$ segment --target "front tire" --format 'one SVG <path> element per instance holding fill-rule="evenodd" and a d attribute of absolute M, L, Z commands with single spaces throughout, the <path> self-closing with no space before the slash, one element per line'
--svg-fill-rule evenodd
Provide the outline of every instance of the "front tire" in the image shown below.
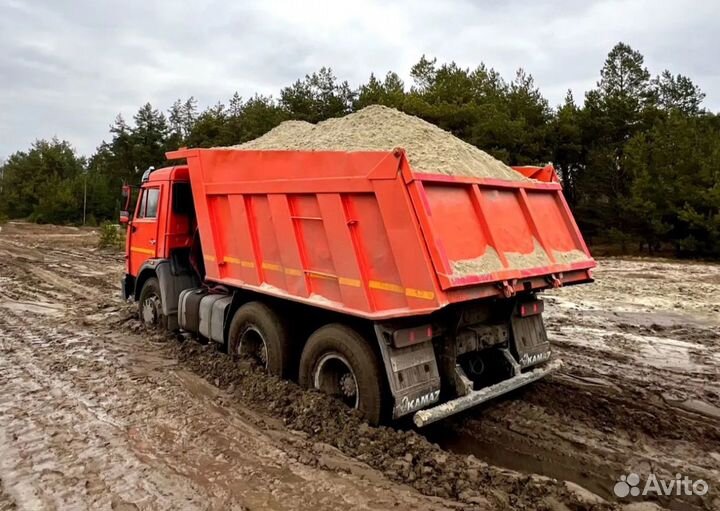
<path fill-rule="evenodd" d="M 285 322 L 268 306 L 260 302 L 250 302 L 240 307 L 236 312 L 229 327 L 228 344 L 228 352 L 231 356 L 239 358 L 249 358 L 265 369 L 269 374 L 280 377 L 285 377 L 289 370 L 290 340 Z"/>
<path fill-rule="evenodd" d="M 138 303 L 140 320 L 145 327 L 153 329 L 164 329 L 166 325 L 166 319 L 162 311 L 162 300 L 158 278 L 152 277 L 145 281 L 141 290 Z"/>
<path fill-rule="evenodd" d="M 381 421 L 383 409 L 383 383 L 378 358 L 364 337 L 354 330 L 341 324 L 331 324 L 322 327 L 311 335 L 302 352 L 299 370 L 299 383 L 306 388 L 314 388 L 339 399 L 349 406 L 360 410 L 369 424 L 376 425 Z"/>

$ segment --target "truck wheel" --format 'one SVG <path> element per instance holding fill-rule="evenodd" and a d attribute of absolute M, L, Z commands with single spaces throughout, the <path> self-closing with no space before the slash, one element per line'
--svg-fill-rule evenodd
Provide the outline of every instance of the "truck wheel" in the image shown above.
<path fill-rule="evenodd" d="M 164 328 L 165 324 L 165 318 L 162 312 L 162 304 L 159 283 L 157 278 L 151 277 L 145 281 L 140 294 L 138 303 L 139 309 L 139 316 L 142 323 L 149 328 Z"/>
<path fill-rule="evenodd" d="M 370 424 L 376 425 L 380 422 L 382 414 L 382 376 L 377 357 L 364 337 L 351 328 L 338 324 L 332 324 L 321 327 L 310 336 L 302 352 L 299 370 L 299 383 L 306 388 L 314 388 L 337 398 L 349 406 L 360 410 Z"/>
<path fill-rule="evenodd" d="M 250 302 L 240 307 L 236 312 L 229 327 L 228 342 L 228 353 L 234 357 L 243 357 L 250 358 L 264 368 L 271 375 L 282 377 L 287 373 L 289 366 L 290 343 L 289 336 L 285 323 L 281 319 L 272 309 L 260 302 Z"/>

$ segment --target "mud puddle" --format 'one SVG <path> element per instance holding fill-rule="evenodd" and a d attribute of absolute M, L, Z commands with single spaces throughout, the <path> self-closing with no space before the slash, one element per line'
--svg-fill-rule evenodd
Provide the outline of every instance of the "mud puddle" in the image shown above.
<path fill-rule="evenodd" d="M 708 481 L 714 494 L 717 487 L 717 472 L 690 465 L 668 459 L 660 446 L 657 454 L 647 456 L 632 454 L 632 450 L 645 451 L 644 442 L 615 439 L 616 446 L 609 439 L 605 447 L 594 441 L 592 432 L 570 434 L 566 431 L 559 431 L 555 438 L 526 424 L 522 424 L 516 429 L 511 425 L 497 425 L 496 411 L 491 410 L 484 424 L 481 412 L 475 412 L 472 417 L 456 419 L 424 430 L 420 433 L 446 451 L 461 455 L 471 455 L 492 466 L 505 468 L 522 474 L 543 476 L 555 480 L 574 483 L 573 490 L 582 494 L 586 492 L 599 497 L 611 505 L 624 506 L 640 500 L 674 511 L 700 511 L 717 509 L 718 499 L 709 494 L 705 496 L 650 495 L 642 499 L 620 498 L 613 492 L 620 476 L 638 472 L 644 482 L 651 472 L 660 480 L 668 481 L 674 479 L 678 473 L 689 476 L 693 480 L 702 479 Z M 698 451 L 695 456 L 704 456 Z M 505 416 L 507 411 L 499 411 Z"/>
<path fill-rule="evenodd" d="M 463 455 L 472 455 L 489 464 L 526 474 L 537 474 L 553 479 L 572 482 L 580 487 L 580 491 L 587 490 L 611 503 L 621 504 L 627 503 L 627 499 L 621 499 L 613 493 L 613 488 L 618 481 L 618 472 L 611 466 L 602 466 L 596 463 L 590 466 L 579 463 L 573 457 L 532 445 L 531 439 L 525 445 L 515 442 L 510 448 L 498 440 L 486 441 L 477 438 L 471 433 L 453 430 L 440 433 L 434 432 L 426 435 L 429 440 L 434 442 L 447 451 Z M 646 501 L 655 503 L 661 507 L 673 511 L 701 511 L 716 508 L 710 507 L 699 498 L 685 498 L 660 496 Z"/>
<path fill-rule="evenodd" d="M 435 430 L 421 432 L 424 436 L 444 449 L 461 455 L 472 455 L 490 464 L 527 474 L 539 474 L 554 479 L 572 482 L 609 501 L 618 500 L 611 491 L 617 477 L 609 470 L 597 470 L 601 467 L 595 466 L 590 470 L 571 457 L 558 452 L 549 451 L 528 441 L 523 445 L 515 439 L 500 439 L 484 440 L 469 432 L 447 426 L 438 426 Z M 512 442 L 512 448 L 505 443 Z"/>

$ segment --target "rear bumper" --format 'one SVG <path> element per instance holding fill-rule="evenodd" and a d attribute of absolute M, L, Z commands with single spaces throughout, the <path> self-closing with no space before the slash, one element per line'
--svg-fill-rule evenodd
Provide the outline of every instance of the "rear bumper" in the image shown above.
<path fill-rule="evenodd" d="M 563 365 L 562 360 L 556 359 L 527 372 L 519 374 L 494 385 L 479 390 L 473 391 L 465 395 L 429 409 L 420 410 L 414 414 L 413 419 L 416 426 L 421 427 L 462 411 L 487 401 L 538 380 L 560 369 Z"/>

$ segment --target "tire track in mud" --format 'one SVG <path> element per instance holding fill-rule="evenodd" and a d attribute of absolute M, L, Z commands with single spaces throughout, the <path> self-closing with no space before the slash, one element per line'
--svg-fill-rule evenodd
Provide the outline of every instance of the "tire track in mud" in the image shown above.
<path fill-rule="evenodd" d="M 0 330 L 34 329 L 34 339 L 44 338 L 50 344 L 42 344 L 41 352 L 52 355 L 46 362 L 50 377 L 72 373 L 72 377 L 63 384 L 75 387 L 86 369 L 99 373 L 108 369 L 107 360 L 120 360 L 126 363 L 140 362 L 142 379 L 130 378 L 129 387 L 143 386 L 153 402 L 159 403 L 154 409 L 143 405 L 150 399 L 141 392 L 132 399 L 117 399 L 116 387 L 102 389 L 102 381 L 90 381 L 87 389 L 97 398 L 109 395 L 112 401 L 91 407 L 99 421 L 116 423 L 113 417 L 132 417 L 142 428 L 120 423 L 120 429 L 127 428 L 127 436 L 144 450 L 135 454 L 137 463 L 147 462 L 153 469 L 169 469 L 188 485 L 196 477 L 215 494 L 231 494 L 221 500 L 204 497 L 203 509 L 245 508 L 231 500 L 239 497 L 259 508 L 304 509 L 309 505 L 322 509 L 346 505 L 355 508 L 391 508 L 400 505 L 420 509 L 443 509 L 456 506 L 452 502 L 422 497 L 406 488 L 394 485 L 364 464 L 347 458 L 324 443 L 300 441 L 282 430 L 264 428 L 262 417 L 249 421 L 237 417 L 237 407 L 229 410 L 210 401 L 220 391 L 191 374 L 171 369 L 174 380 L 179 379 L 186 393 L 181 400 L 163 394 L 155 387 L 147 389 L 145 378 L 156 384 L 158 376 L 147 359 L 152 358 L 164 371 L 173 361 L 158 355 L 157 344 L 148 350 L 137 348 L 148 340 L 123 332 L 125 343 L 113 332 L 107 330 L 108 321 L 122 324 L 125 317 L 115 298 L 98 307 L 85 298 L 67 304 L 65 317 L 59 319 L 32 315 L 33 321 L 21 321 L 19 315 L 7 316 L 10 326 L 0 323 Z M 253 440 L 229 453 L 221 449 L 217 459 L 198 455 L 186 457 L 186 443 L 237 445 L 237 435 Z M 188 500 L 171 485 L 158 484 L 169 502 L 168 506 L 140 499 L 139 508 L 175 508 Z M 10 282 L 15 287 L 35 288 L 26 284 L 30 274 L 21 264 L 14 264 Z M 176 411 L 162 424 L 150 427 L 148 421 L 157 421 L 157 410 L 166 408 L 170 402 Z M 182 456 L 178 460 L 158 447 L 169 443 L 183 443 Z M 1 307 L 16 312 L 29 309 L 27 303 L 6 301 Z M 253 451 L 264 451 L 264 457 L 251 463 L 246 459 Z M 193 414 L 187 404 L 200 400 L 202 410 Z M 107 280 L 101 289 L 114 298 L 116 293 Z M 227 475 L 218 478 L 212 471 L 219 466 L 227 469 Z M 51 301 L 55 295 L 55 288 L 51 288 L 40 297 Z M 46 330 L 64 332 L 59 338 L 45 335 Z M 109 337 L 99 350 L 96 345 L 103 336 Z M 109 502 L 115 507 L 125 505 L 121 499 Z M 93 403 L 92 398 L 84 396 L 80 403 Z M 47 375 L 33 374 L 34 379 L 44 380 Z M 219 413 L 221 421 L 207 423 L 209 417 L 216 419 Z M 91 421 L 92 417 L 79 418 L 81 424 Z M 68 363 L 68 358 L 74 358 L 83 364 Z M 20 338 L 13 338 L 11 345 L 20 344 Z M 96 503 L 87 498 L 83 501 L 94 507 Z M 52 254 L 42 260 L 58 260 Z M 54 409 L 58 403 L 47 403 L 49 409 Z M 27 484 L 26 479 L 14 483 Z M 262 426 L 262 431 L 257 429 L 256 422 Z M 273 445 L 276 439 L 282 448 Z M 63 466 L 72 464 L 61 460 Z M 137 350 L 143 354 L 138 360 Z M 107 489 L 102 494 L 113 494 Z"/>
<path fill-rule="evenodd" d="M 304 392 L 292 384 L 255 374 L 247 375 L 224 355 L 192 342 L 178 344 L 173 341 L 164 348 L 185 362 L 186 366 L 222 386 L 233 378 L 243 402 L 258 405 L 258 411 L 265 412 L 304 432 L 307 439 L 294 439 L 297 460 L 310 467 L 316 466 L 340 473 L 358 474 L 381 488 L 385 476 L 397 482 L 410 484 L 425 494 L 458 499 L 468 508 L 535 509 L 538 502 L 568 502 L 571 509 L 586 509 L 585 502 L 563 484 L 542 478 L 522 476 L 490 467 L 474 459 L 449 455 L 413 433 L 395 431 L 388 428 L 370 428 L 338 403 L 318 394 Z M 11 344 L 20 343 L 20 337 L 27 338 L 32 353 L 45 361 L 50 375 L 66 375 L 63 385 L 83 389 L 82 375 L 87 370 L 95 374 L 108 371 L 108 361 L 130 357 L 119 368 L 137 357 L 128 354 L 132 349 L 103 329 L 108 325 L 92 328 L 90 332 L 76 331 L 77 320 L 65 318 L 58 329 L 56 320 L 49 319 L 49 333 L 43 334 L 45 325 L 20 320 L 18 316 L 9 315 L 0 325 L 0 331 L 21 332 Z M 97 381 L 90 381 L 87 389 L 92 394 L 78 399 L 102 422 L 108 422 L 121 429 L 128 428 L 128 424 L 117 421 L 116 417 L 133 417 L 136 422 L 151 420 L 158 411 L 141 406 L 145 401 L 140 397 L 118 399 L 117 388 L 124 386 L 116 369 L 113 373 L 113 390 L 109 392 Z M 147 445 L 161 444 L 162 436 L 177 437 L 166 423 L 156 437 L 145 435 L 144 440 Z M 105 319 L 114 325 L 125 325 L 128 315 L 124 310 L 112 313 Z M 347 460 L 331 454 L 334 447 L 353 457 Z M 173 396 L 160 394 L 153 397 L 164 402 L 172 402 Z M 126 383 L 129 388 L 141 387 L 143 382 L 135 379 Z M 37 372 L 28 376 L 41 381 L 49 377 Z M 224 432 L 214 429 L 206 434 L 222 438 Z M 407 506 L 416 499 L 406 495 L 400 501 Z M 189 411 L 184 407 L 172 420 L 188 415 Z M 92 422 L 93 416 L 81 416 L 80 423 Z M 107 393 L 113 394 L 113 403 L 102 401 Z M 135 343 L 145 341 L 130 333 L 124 329 Z M 126 325 L 137 329 L 140 325 L 131 319 Z M 109 339 L 99 342 L 103 335 L 109 335 Z M 82 306 L 75 311 L 82 316 Z M 140 359 L 147 356 L 141 349 Z M 132 495 L 123 497 L 131 502 Z"/>
<path fill-rule="evenodd" d="M 39 298 L 51 305 L 61 303 L 67 315 L 22 314 L 24 304 L 0 310 L 0 337 L 9 331 L 17 367 L 31 359 L 33 369 L 17 374 L 21 381 L 40 381 L 46 386 L 32 393 L 21 384 L 7 391 L 22 395 L 22 405 L 12 413 L 77 413 L 77 419 L 62 424 L 71 441 L 55 461 L 77 471 L 73 439 L 102 438 L 96 429 L 124 432 L 117 444 L 92 446 L 102 468 L 133 462 L 131 472 L 143 469 L 161 473 L 139 487 L 125 481 L 131 494 L 121 494 L 122 483 L 113 480 L 83 502 L 115 503 L 137 502 L 139 508 L 173 508 L 186 492 L 203 497 L 206 506 L 229 507 L 235 502 L 267 507 L 289 498 L 302 509 L 309 502 L 356 507 L 382 502 L 384 507 L 421 508 L 430 504 L 423 498 L 387 481 L 411 485 L 422 493 L 452 499 L 432 501 L 431 507 L 454 506 L 482 509 L 602 510 L 618 508 L 563 480 L 572 480 L 608 499 L 608 484 L 631 468 L 669 470 L 680 467 L 684 473 L 707 474 L 710 481 L 720 481 L 714 445 L 707 442 L 706 422 L 693 423 L 689 415 L 655 400 L 650 408 L 636 404 L 637 399 L 689 382 L 694 397 L 706 395 L 698 390 L 701 383 L 712 390 L 712 376 L 677 374 L 663 384 L 652 367 L 634 365 L 632 356 L 623 362 L 603 359 L 603 350 L 560 342 L 557 346 L 568 363 L 568 374 L 446 422 L 439 434 L 369 427 L 334 401 L 237 366 L 212 347 L 190 342 L 178 343 L 144 333 L 115 297 L 120 257 L 87 249 L 33 242 L 30 248 L 16 238 L 9 248 L 0 235 L 0 252 L 31 255 L 26 258 L 0 258 L 0 295 L 11 289 L 19 300 Z M 79 295 L 71 301 L 61 283 L 47 284 L 27 269 L 28 263 L 99 290 L 97 304 Z M 60 397 L 42 400 L 43 410 L 33 408 L 36 394 L 60 388 Z M 695 509 L 719 509 L 720 501 L 708 499 L 691 503 Z M 12 369 L 2 366 L 8 341 L 0 343 L 0 372 Z M 596 326 L 590 318 L 573 316 L 573 322 Z M 0 399 L 0 426 L 8 418 Z M 631 324 L 627 333 L 646 335 Z M 655 423 L 667 425 L 652 436 Z M 303 494 L 293 486 L 310 486 Z M 10 486 L 2 470 L 2 485 Z M 209 476 L 206 466 L 220 473 Z M 23 338 L 40 339 L 27 345 Z M 432 445 L 422 435 L 442 444 Z M 262 449 L 257 458 L 248 454 Z M 287 466 L 298 480 L 287 475 Z"/>
<path fill-rule="evenodd" d="M 85 357 L 71 345 L 79 343 L 74 337 L 54 331 L 34 332 L 32 327 L 11 313 L 0 319 L 0 326 L 4 332 L 3 351 L 0 368 L 8 377 L 3 380 L 2 395 L 7 396 L 0 408 L 5 438 L 2 447 L 5 460 L 4 475 L 5 485 L 14 491 L 16 501 L 26 509 L 86 508 L 116 505 L 126 502 L 145 502 L 155 504 L 160 508 L 170 508 L 173 501 L 163 497 L 164 488 L 171 488 L 187 503 L 188 509 L 201 509 L 201 499 L 176 481 L 166 480 L 134 458 L 128 446 L 116 433 L 126 424 L 110 417 L 104 410 L 109 403 L 103 403 L 103 397 L 78 392 L 78 384 L 84 385 L 84 376 L 72 368 Z M 59 361 L 47 347 L 64 343 L 63 351 L 68 357 Z M 102 362 L 87 360 L 98 366 Z M 40 366 L 38 356 L 44 359 Z"/>
<path fill-rule="evenodd" d="M 672 480 L 679 473 L 708 482 L 712 491 L 704 497 L 660 498 L 658 503 L 671 509 L 715 510 L 720 502 L 717 490 L 720 486 L 720 458 L 718 454 L 717 425 L 707 418 L 673 416 L 673 410 L 663 404 L 639 406 L 622 397 L 610 399 L 604 389 L 589 385 L 582 387 L 557 377 L 462 417 L 449 420 L 428 435 L 450 451 L 474 454 L 490 463 L 526 472 L 538 473 L 575 482 L 610 501 L 616 501 L 612 489 L 619 476 L 633 472 L 646 476 L 651 472 L 666 480 Z M 699 425 L 697 435 L 684 433 Z"/>
<path fill-rule="evenodd" d="M 339 472 L 320 470 L 296 460 L 304 453 L 273 439 L 235 411 L 216 403 L 221 392 L 194 376 L 175 370 L 172 361 L 158 355 L 156 345 L 145 348 L 128 344 L 128 340 L 107 330 L 90 332 L 52 328 L 35 318 L 27 319 L 11 313 L 0 317 L 0 330 L 3 334 L 0 373 L 10 376 L 1 382 L 0 423 L 6 435 L 0 446 L 4 458 L 3 483 L 21 507 L 31 509 L 81 509 L 124 506 L 128 509 L 245 509 L 304 509 L 309 501 L 318 509 L 335 509 L 337 505 L 394 507 L 403 502 L 419 509 L 444 509 L 448 506 L 441 501 L 428 501 L 399 486 L 392 491 L 380 476 L 366 480 Z M 342 457 L 326 450 L 324 463 L 342 465 Z"/>
<path fill-rule="evenodd" d="M 27 310 L 32 305 L 59 310 L 71 309 L 91 299 L 98 305 L 108 304 L 115 298 L 115 286 L 121 274 L 120 263 L 123 256 L 96 248 L 92 245 L 78 248 L 57 243 L 67 238 L 64 234 L 61 239 L 43 239 L 35 237 L 1 234 L 0 239 L 0 300 L 16 302 L 16 310 Z M 92 242 L 96 236 L 72 235 L 70 239 L 80 238 L 85 242 Z M 18 224 L 25 228 L 28 224 Z"/>
<path fill-rule="evenodd" d="M 0 511 L 16 511 L 17 509 L 14 499 L 4 491 L 3 486 L 3 482 L 0 478 Z"/>

